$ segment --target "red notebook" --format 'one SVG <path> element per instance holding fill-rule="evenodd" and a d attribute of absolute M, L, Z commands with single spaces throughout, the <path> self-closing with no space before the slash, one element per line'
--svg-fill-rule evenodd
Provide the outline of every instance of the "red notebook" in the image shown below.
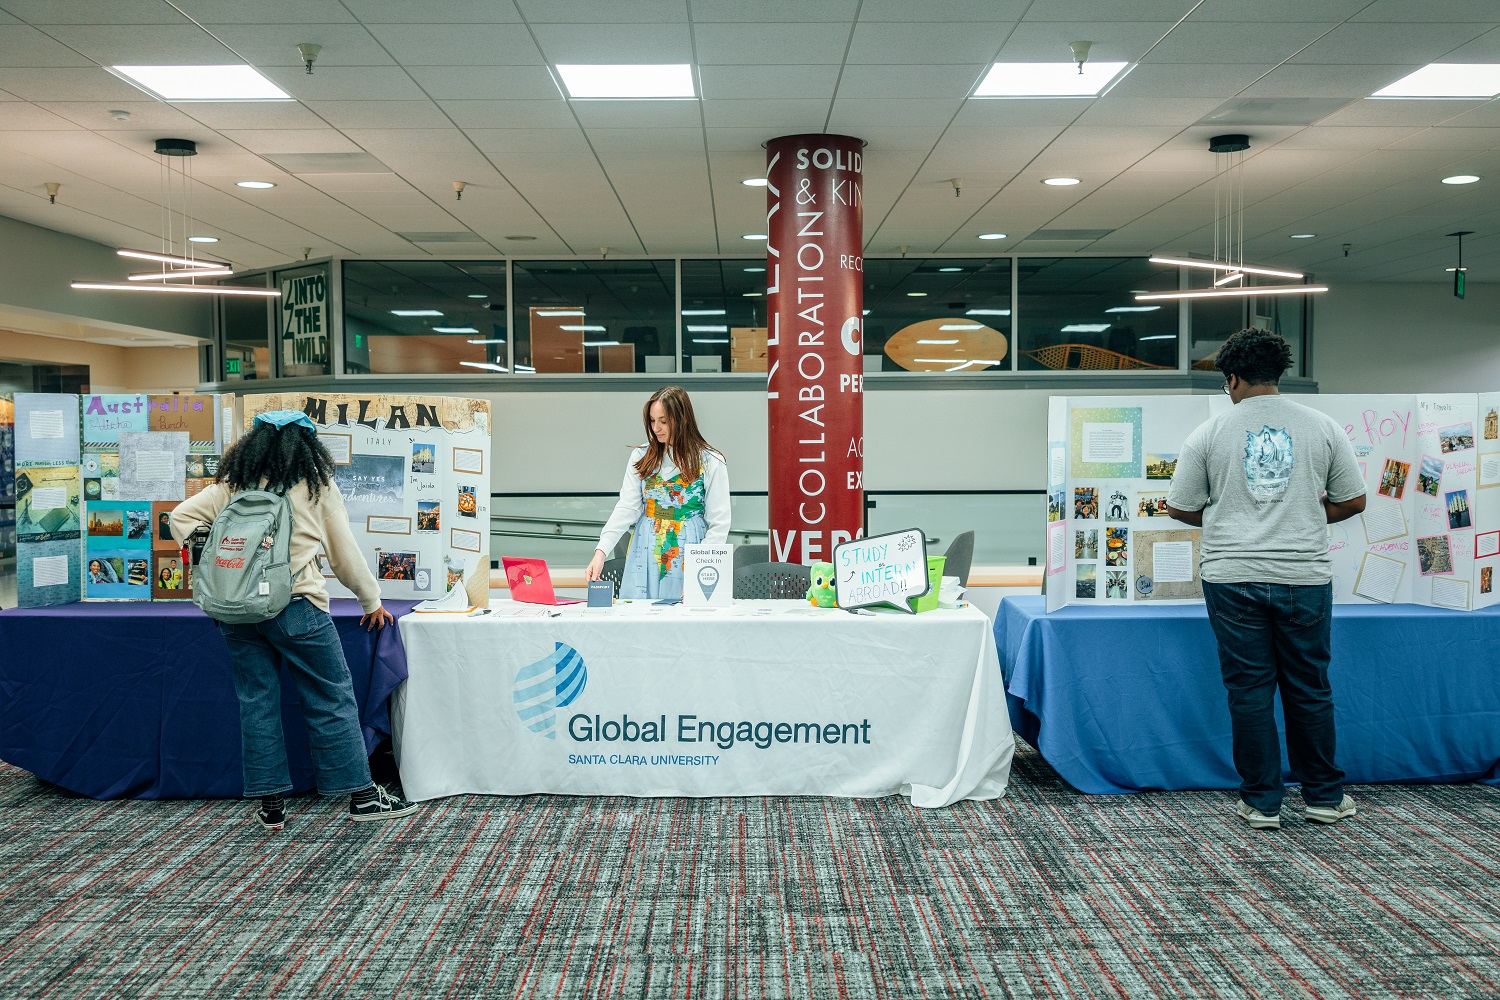
<path fill-rule="evenodd" d="M 579 599 L 558 598 L 555 593 L 546 561 L 542 559 L 501 557 L 510 593 L 513 600 L 522 602 L 556 606 L 570 604 L 585 603 Z"/>

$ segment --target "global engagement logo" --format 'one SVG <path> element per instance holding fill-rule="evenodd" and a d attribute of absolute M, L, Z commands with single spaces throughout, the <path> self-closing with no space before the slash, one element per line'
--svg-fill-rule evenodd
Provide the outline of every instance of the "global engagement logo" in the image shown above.
<path fill-rule="evenodd" d="M 576 650 L 562 642 L 556 642 L 554 651 L 542 659 L 522 667 L 517 671 L 513 691 L 513 700 L 520 721 L 532 732 L 553 740 L 557 740 L 556 711 L 569 705 L 583 692 L 587 683 L 587 670 L 584 660 Z"/>

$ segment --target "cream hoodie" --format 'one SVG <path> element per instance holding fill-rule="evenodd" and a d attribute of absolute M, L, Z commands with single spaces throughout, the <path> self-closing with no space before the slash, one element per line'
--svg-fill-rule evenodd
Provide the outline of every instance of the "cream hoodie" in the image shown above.
<path fill-rule="evenodd" d="M 368 614 L 381 607 L 379 583 L 358 549 L 350 528 L 344 502 L 335 484 L 331 483 L 322 490 L 318 501 L 314 504 L 304 481 L 288 491 L 294 516 L 290 546 L 290 558 L 294 576 L 292 594 L 303 596 L 323 610 L 328 611 L 329 597 L 316 558 L 320 548 L 327 554 L 331 568 L 339 581 L 356 595 L 364 612 Z M 209 527 L 233 495 L 226 485 L 216 483 L 176 507 L 171 514 L 170 525 L 173 534 L 180 544 L 199 527 Z"/>

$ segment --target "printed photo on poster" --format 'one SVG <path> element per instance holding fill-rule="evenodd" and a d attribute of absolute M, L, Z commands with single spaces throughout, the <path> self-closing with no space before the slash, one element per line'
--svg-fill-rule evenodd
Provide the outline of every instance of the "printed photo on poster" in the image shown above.
<path fill-rule="evenodd" d="M 444 592 L 449 592 L 464 582 L 465 564 L 458 564 L 456 565 L 449 565 L 446 569 L 446 580 Z"/>
<path fill-rule="evenodd" d="M 343 498 L 352 521 L 362 521 L 370 515 L 400 514 L 403 507 L 405 479 L 405 464 L 401 456 L 354 454 L 349 465 L 335 466 L 333 479 Z"/>
<path fill-rule="evenodd" d="M 1479 573 L 1479 593 L 1486 594 L 1492 593 L 1493 570 L 1493 566 L 1485 566 L 1480 568 Z"/>
<path fill-rule="evenodd" d="M 412 448 L 411 472 L 419 474 L 433 474 L 436 470 L 436 446 L 430 443 L 414 442 Z"/>
<path fill-rule="evenodd" d="M 1108 497 L 1106 507 L 1106 522 L 1126 522 L 1130 521 L 1131 508 L 1129 496 L 1117 489 L 1116 489 L 1111 491 Z"/>
<path fill-rule="evenodd" d="M 87 555 L 85 583 L 85 598 L 97 600 L 149 600 L 151 596 L 150 552 L 143 550 L 96 550 Z"/>
<path fill-rule="evenodd" d="M 1462 529 L 1471 527 L 1472 523 L 1467 490 L 1460 490 L 1446 493 L 1445 498 L 1449 529 Z"/>
<path fill-rule="evenodd" d="M 1439 429 L 1438 433 L 1441 451 L 1446 454 L 1473 449 L 1475 445 L 1472 424 L 1467 422 Z"/>
<path fill-rule="evenodd" d="M 1175 474 L 1178 458 L 1176 453 L 1168 454 L 1148 453 L 1146 463 L 1146 478 L 1154 480 L 1171 480 Z"/>
<path fill-rule="evenodd" d="M 1097 519 L 1099 515 L 1099 495 L 1097 487 L 1075 487 L 1073 491 L 1073 503 L 1074 519 L 1085 520 Z"/>
<path fill-rule="evenodd" d="M 1082 561 L 1092 561 L 1098 559 L 1098 533 L 1097 529 L 1075 531 L 1075 560 Z"/>
<path fill-rule="evenodd" d="M 1105 599 L 1128 600 L 1129 590 L 1126 570 L 1106 570 Z"/>
<path fill-rule="evenodd" d="M 1048 523 L 1058 522 L 1065 518 L 1064 502 L 1064 492 L 1059 490 L 1048 494 Z"/>
<path fill-rule="evenodd" d="M 1447 534 L 1416 538 L 1420 575 L 1427 576 L 1453 573 L 1454 569 L 1452 561 L 1450 540 Z"/>
<path fill-rule="evenodd" d="M 150 514 L 154 526 L 152 536 L 152 547 L 158 549 L 175 549 L 179 548 L 171 532 L 170 525 L 170 514 L 177 505 L 174 501 L 158 501 L 152 503 Z"/>
<path fill-rule="evenodd" d="M 414 579 L 417 566 L 417 558 L 415 553 L 409 552 L 383 552 L 379 553 L 378 570 L 378 578 L 384 580 L 398 580 L 409 581 Z"/>
<path fill-rule="evenodd" d="M 1138 493 L 1137 498 L 1136 516 L 1141 518 L 1154 517 L 1168 517 L 1167 502 L 1167 493 Z"/>
<path fill-rule="evenodd" d="M 440 531 L 440 501 L 419 501 L 417 505 L 416 528 L 417 533 L 434 533 Z"/>
<path fill-rule="evenodd" d="M 123 538 L 125 533 L 125 511 L 117 508 L 91 508 L 88 515 L 88 534 L 90 538 Z"/>
<path fill-rule="evenodd" d="M 153 553 L 152 598 L 156 600 L 191 600 L 191 564 L 184 564 L 179 552 L 160 551 Z"/>
<path fill-rule="evenodd" d="M 1075 597 L 1079 599 L 1094 599 L 1097 595 L 1097 578 L 1098 568 L 1096 564 L 1081 564 L 1076 567 L 1075 578 Z"/>
<path fill-rule="evenodd" d="M 125 511 L 125 524 L 126 532 L 125 537 L 129 540 L 148 540 L 151 536 L 151 511 L 147 509 L 140 509 L 132 508 Z"/>
<path fill-rule="evenodd" d="M 37 467 L 17 469 L 15 473 L 16 509 L 16 532 L 19 539 L 35 542 L 75 539 L 79 537 L 81 507 L 79 470 L 77 466 Z"/>
<path fill-rule="evenodd" d="M 1418 492 L 1433 498 L 1438 496 L 1441 477 L 1444 466 L 1444 461 L 1441 457 L 1424 456 L 1421 460 L 1419 475 L 1416 487 Z"/>
<path fill-rule="evenodd" d="M 1500 440 L 1500 411 L 1492 407 L 1487 410 L 1483 419 L 1483 439 L 1489 441 Z"/>
<path fill-rule="evenodd" d="M 457 509 L 460 516 L 471 518 L 477 518 L 477 502 L 476 487 L 461 485 L 458 487 L 457 504 Z"/>
<path fill-rule="evenodd" d="M 1128 565 L 1129 551 L 1129 529 L 1114 527 L 1106 529 L 1106 566 L 1122 567 Z"/>
<path fill-rule="evenodd" d="M 1386 459 L 1383 468 L 1377 492 L 1381 495 L 1399 500 L 1403 498 L 1411 464 L 1394 459 Z"/>

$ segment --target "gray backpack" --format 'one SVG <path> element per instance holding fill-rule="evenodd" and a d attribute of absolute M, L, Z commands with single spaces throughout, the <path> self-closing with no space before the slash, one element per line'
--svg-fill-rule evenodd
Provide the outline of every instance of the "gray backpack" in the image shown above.
<path fill-rule="evenodd" d="M 287 496 L 261 490 L 248 490 L 234 494 L 213 523 L 192 580 L 193 600 L 208 616 L 218 621 L 233 624 L 257 623 L 275 618 L 290 603 L 293 580 L 290 555 L 293 510 Z"/>

